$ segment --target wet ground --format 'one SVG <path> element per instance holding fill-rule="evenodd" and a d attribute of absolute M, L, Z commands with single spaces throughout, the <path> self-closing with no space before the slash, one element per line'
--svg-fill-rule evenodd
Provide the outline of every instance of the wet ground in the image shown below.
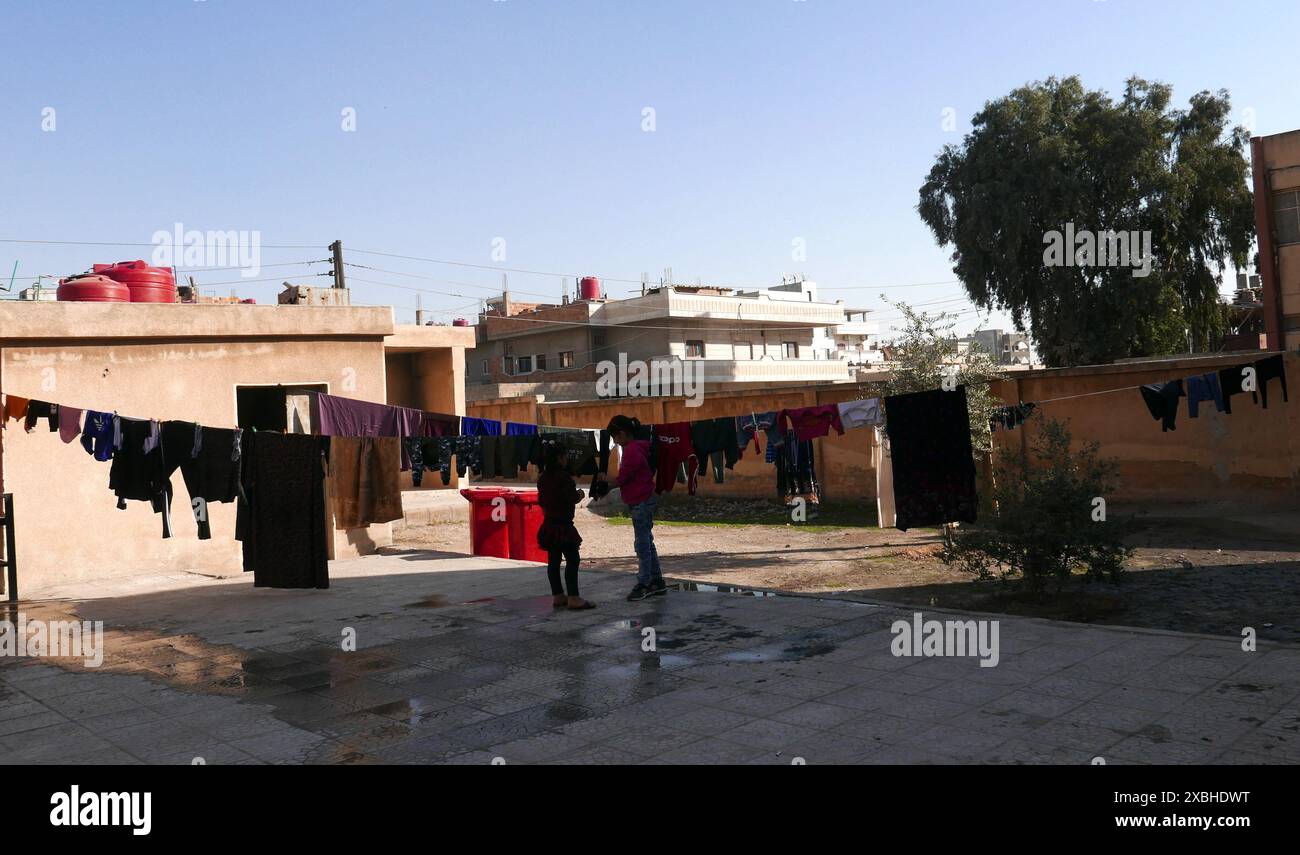
<path fill-rule="evenodd" d="M 1090 627 L 1024 618 L 1002 618 L 998 666 L 982 668 L 976 658 L 907 658 L 891 653 L 892 621 L 911 618 L 912 609 L 692 586 L 638 604 L 623 601 L 629 578 L 621 573 L 583 573 L 584 593 L 601 605 L 589 612 L 555 611 L 539 567 L 422 550 L 334 563 L 330 591 L 256 590 L 243 579 L 221 580 L 183 574 L 99 582 L 77 589 L 78 600 L 53 598 L 19 605 L 25 619 L 101 620 L 105 626 L 104 664 L 94 669 L 70 659 L 0 657 L 0 763 L 781 763 L 1086 763 L 1099 756 L 1109 763 L 1300 763 L 1300 648 L 1268 643 L 1248 654 L 1235 639 Z M 963 618 L 927 609 L 927 619 Z"/>

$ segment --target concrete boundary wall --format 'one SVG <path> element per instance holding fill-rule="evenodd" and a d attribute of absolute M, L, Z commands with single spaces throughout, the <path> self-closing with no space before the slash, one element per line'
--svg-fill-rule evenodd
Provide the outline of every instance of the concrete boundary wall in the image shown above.
<path fill-rule="evenodd" d="M 1201 403 L 1197 420 L 1188 418 L 1187 400 L 1180 400 L 1176 431 L 1165 433 L 1151 417 L 1137 388 L 1091 394 L 1191 376 L 1254 361 L 1271 353 L 1246 352 L 1234 354 L 1147 360 L 1121 364 L 1018 372 L 993 386 L 994 395 L 1007 403 L 1088 395 L 1042 404 L 1039 413 L 1068 422 L 1076 443 L 1100 442 L 1103 455 L 1119 460 L 1121 483 L 1114 499 L 1131 502 L 1192 503 L 1238 500 L 1259 504 L 1294 502 L 1300 495 L 1300 354 L 1289 353 L 1284 356 L 1290 403 L 1284 403 L 1278 381 L 1268 384 L 1269 406 L 1266 410 L 1245 395 L 1233 396 L 1233 414 L 1216 413 L 1213 403 Z M 468 404 L 469 416 L 575 427 L 603 427 L 614 414 L 625 413 L 647 423 L 681 421 L 850 400 L 877 394 L 870 385 L 832 384 L 800 389 L 765 389 L 707 394 L 701 407 L 687 408 L 683 398 L 640 398 L 549 404 L 534 397 L 495 399 Z M 865 501 L 875 499 L 875 473 L 871 466 L 873 431 L 862 429 L 816 441 L 818 471 L 827 501 Z M 701 478 L 700 496 L 776 498 L 775 473 L 751 447 L 722 485 Z M 1031 424 L 1028 428 L 995 433 L 995 448 L 1006 451 L 1031 442 L 1037 428 Z"/>

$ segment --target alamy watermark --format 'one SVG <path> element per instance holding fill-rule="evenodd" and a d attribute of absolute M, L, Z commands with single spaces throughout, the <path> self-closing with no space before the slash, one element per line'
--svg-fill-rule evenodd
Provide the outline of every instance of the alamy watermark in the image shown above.
<path fill-rule="evenodd" d="M 1046 246 L 1043 255 L 1043 264 L 1048 267 L 1132 267 L 1132 277 L 1144 278 L 1151 273 L 1153 257 L 1151 231 L 1109 231 L 1076 230 L 1074 223 L 1066 222 L 1063 231 L 1051 230 L 1044 233 L 1043 242 Z"/>
<path fill-rule="evenodd" d="M 36 657 L 81 658 L 87 667 L 98 668 L 103 662 L 103 621 L 29 620 L 24 612 L 19 612 L 16 623 L 8 619 L 0 620 L 0 657 Z"/>
<path fill-rule="evenodd" d="M 895 657 L 980 657 L 980 667 L 995 667 L 999 661 L 1000 633 L 999 620 L 924 620 L 921 612 L 914 612 L 912 621 L 898 620 L 891 625 L 891 633 L 895 636 L 891 644 L 891 651 Z"/>
<path fill-rule="evenodd" d="M 260 259 L 261 237 L 258 230 L 201 231 L 185 229 L 183 223 L 175 223 L 172 231 L 160 230 L 153 233 L 150 241 L 154 246 L 151 258 L 154 265 L 162 267 L 223 267 L 239 269 L 241 277 L 250 278 L 260 273 Z"/>
<path fill-rule="evenodd" d="M 684 397 L 686 407 L 698 407 L 703 403 L 704 383 L 704 366 L 702 362 L 674 357 L 645 361 L 628 359 L 626 353 L 620 353 L 617 362 L 606 360 L 596 363 L 596 390 L 598 397 L 638 397 L 665 396 Z"/>

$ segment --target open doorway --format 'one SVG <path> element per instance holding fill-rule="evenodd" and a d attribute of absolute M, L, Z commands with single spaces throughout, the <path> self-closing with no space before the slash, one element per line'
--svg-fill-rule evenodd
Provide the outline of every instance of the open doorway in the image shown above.
<path fill-rule="evenodd" d="M 291 416 L 292 398 L 310 393 L 328 393 L 327 383 L 312 384 L 236 386 L 237 426 L 245 430 L 288 432 Z"/>

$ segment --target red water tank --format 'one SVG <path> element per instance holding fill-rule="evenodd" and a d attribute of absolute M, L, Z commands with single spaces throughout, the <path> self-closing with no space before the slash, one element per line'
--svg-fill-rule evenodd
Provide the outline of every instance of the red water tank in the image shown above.
<path fill-rule="evenodd" d="M 61 279 L 57 291 L 57 300 L 62 301 L 87 302 L 117 302 L 124 303 L 130 301 L 130 291 L 128 286 L 102 275 L 87 274 Z"/>
<path fill-rule="evenodd" d="M 593 301 L 601 299 L 600 283 L 598 278 L 593 276 L 587 276 L 580 279 L 580 300 L 586 300 Z"/>
<path fill-rule="evenodd" d="M 469 325 L 467 319 L 461 318 L 457 318 L 453 320 L 452 325 L 456 327 L 468 327 Z"/>
<path fill-rule="evenodd" d="M 130 289 L 130 302 L 161 303 L 172 303 L 179 302 L 173 274 L 170 268 L 152 266 L 141 260 L 111 264 L 95 264 L 92 271 L 124 284 Z"/>

